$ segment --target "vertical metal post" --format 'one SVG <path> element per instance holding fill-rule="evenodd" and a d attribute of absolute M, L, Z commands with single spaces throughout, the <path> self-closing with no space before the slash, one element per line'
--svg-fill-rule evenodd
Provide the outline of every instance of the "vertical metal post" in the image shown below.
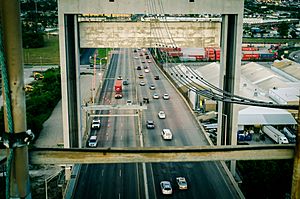
<path fill-rule="evenodd" d="M 20 15 L 20 5 L 18 0 L 0 0 L 0 18 L 3 29 L 3 33 L 4 43 L 3 43 L 7 68 L 8 81 L 11 100 L 11 104 L 13 123 L 14 134 L 25 132 L 27 128 L 26 125 L 26 109 L 23 71 L 22 48 L 21 26 Z M 10 192 L 9 194 L 10 198 L 31 198 L 29 178 L 28 157 L 28 149 L 27 145 L 26 145 L 13 149 L 14 156 L 12 160 L 10 178 Z M 8 125 L 7 110 L 6 106 L 7 96 L 4 95 L 4 108 L 5 132 L 9 132 Z"/>
<path fill-rule="evenodd" d="M 295 153 L 294 160 L 293 175 L 292 179 L 292 183 L 291 198 L 294 199 L 300 199 L 300 107 L 299 105 L 298 115 L 298 121 L 296 143 Z M 299 103 L 300 105 L 300 97 L 299 99 Z"/>

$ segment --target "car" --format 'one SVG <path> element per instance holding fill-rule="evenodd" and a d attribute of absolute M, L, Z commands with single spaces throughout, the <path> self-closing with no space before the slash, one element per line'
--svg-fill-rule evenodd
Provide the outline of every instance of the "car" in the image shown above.
<path fill-rule="evenodd" d="M 140 59 L 136 56 L 133 58 L 138 59 Z"/>
<path fill-rule="evenodd" d="M 146 58 L 147 59 L 151 58 L 147 55 Z"/>
<path fill-rule="evenodd" d="M 148 65 L 144 65 L 144 69 L 147 69 L 148 67 Z"/>
<path fill-rule="evenodd" d="M 143 103 L 145 103 L 149 104 L 149 98 L 147 97 L 143 97 Z"/>
<path fill-rule="evenodd" d="M 138 78 L 141 79 L 145 78 L 144 77 L 144 75 L 143 74 L 139 74 Z"/>
<path fill-rule="evenodd" d="M 172 133 L 170 129 L 163 129 L 161 133 L 163 139 L 166 140 L 172 140 Z"/>
<path fill-rule="evenodd" d="M 120 99 L 124 96 L 120 93 L 116 93 L 115 95 L 115 99 Z"/>
<path fill-rule="evenodd" d="M 89 140 L 88 145 L 90 147 L 97 147 L 97 136 L 91 136 Z"/>
<path fill-rule="evenodd" d="M 153 99 L 159 99 L 159 95 L 156 93 L 153 94 Z"/>
<path fill-rule="evenodd" d="M 123 79 L 122 76 L 117 76 L 119 77 L 116 79 L 121 80 Z"/>
<path fill-rule="evenodd" d="M 159 76 L 157 75 L 155 76 L 154 77 L 155 80 L 159 80 Z"/>
<path fill-rule="evenodd" d="M 92 124 L 91 128 L 94 129 L 100 129 L 101 124 L 100 119 L 94 119 L 92 120 Z"/>
<path fill-rule="evenodd" d="M 149 73 L 151 71 L 149 69 L 145 69 L 145 73 Z"/>
<path fill-rule="evenodd" d="M 159 111 L 158 113 L 158 117 L 161 119 L 165 119 L 166 117 L 166 115 L 164 111 Z"/>
<path fill-rule="evenodd" d="M 176 177 L 176 181 L 179 189 L 181 190 L 185 190 L 189 187 L 187 187 L 187 182 L 185 178 L 183 177 Z"/>
<path fill-rule="evenodd" d="M 141 70 L 141 66 L 137 66 L 136 70 L 137 68 L 137 70 Z"/>
<path fill-rule="evenodd" d="M 153 61 L 149 60 L 148 59 L 148 63 L 151 63 Z"/>
<path fill-rule="evenodd" d="M 142 63 L 145 63 L 145 61 L 142 61 Z"/>
<path fill-rule="evenodd" d="M 154 121 L 148 120 L 146 123 L 147 129 L 154 129 L 155 128 Z"/>
<path fill-rule="evenodd" d="M 132 101 L 131 100 L 127 100 L 126 104 L 128 105 L 132 105 Z"/>
<path fill-rule="evenodd" d="M 140 55 L 141 56 L 143 56 L 142 52 Z"/>
<path fill-rule="evenodd" d="M 150 84 L 149 88 L 151 89 L 149 90 L 155 90 L 155 88 L 156 88 L 154 84 Z"/>
<path fill-rule="evenodd" d="M 170 98 L 169 94 L 164 94 L 163 97 L 164 100 L 168 100 Z"/>
<path fill-rule="evenodd" d="M 135 50 L 134 48 L 134 52 L 137 52 L 136 48 Z"/>
<path fill-rule="evenodd" d="M 124 80 L 123 83 L 123 85 L 128 85 L 128 83 L 129 85 L 128 80 Z"/>
<path fill-rule="evenodd" d="M 171 195 L 172 193 L 172 187 L 170 182 L 168 181 L 161 181 L 160 184 L 161 189 L 162 193 L 162 194 L 167 195 Z"/>
<path fill-rule="evenodd" d="M 144 81 L 140 81 L 139 85 L 141 86 L 145 86 L 146 83 Z"/>

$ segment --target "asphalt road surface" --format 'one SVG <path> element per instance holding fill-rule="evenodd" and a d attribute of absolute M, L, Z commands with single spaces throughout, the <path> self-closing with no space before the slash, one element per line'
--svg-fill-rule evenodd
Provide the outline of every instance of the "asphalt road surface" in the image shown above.
<path fill-rule="evenodd" d="M 152 57 L 148 60 L 145 55 L 140 56 L 140 53 L 144 54 L 146 52 L 135 52 L 131 49 L 123 49 L 114 51 L 100 95 L 99 104 L 126 104 L 126 100 L 132 100 L 132 104 L 138 104 L 142 101 L 143 97 L 147 97 L 151 100 L 146 109 L 140 113 L 141 117 L 134 116 L 100 117 L 102 124 L 100 130 L 91 130 L 90 135 L 98 135 L 98 147 L 111 147 L 160 146 L 202 146 L 208 144 L 203 132 L 199 130 L 198 125 L 189 111 L 187 106 L 175 90 L 154 64 Z M 199 163 L 164 163 L 130 164 L 113 164 L 83 165 L 80 174 L 75 192 L 75 198 L 106 198 L 113 199 L 128 198 L 132 199 L 137 198 L 170 198 L 162 195 L 159 185 L 160 181 L 167 180 L 171 182 L 173 189 L 172 198 L 239 198 L 219 162 L 201 162 Z M 114 84 L 117 76 L 122 76 L 123 80 L 128 79 L 129 85 L 123 85 L 123 99 L 114 99 Z M 181 176 L 186 177 L 188 184 L 188 190 L 179 190 L 176 184 L 175 178 Z M 169 141 L 162 140 L 161 131 L 164 128 L 170 128 L 173 134 L 173 139 Z M 102 111 L 98 114 L 132 114 L 137 112 L 135 110 L 123 111 L 125 110 Z M 153 120 L 155 124 L 155 129 L 146 129 L 146 120 Z M 166 119 L 159 119 L 157 114 L 162 109 L 166 114 Z M 166 93 L 170 95 L 170 100 L 163 100 L 162 95 Z M 155 92 L 160 95 L 160 99 L 153 99 L 152 96 Z M 143 144 L 139 140 L 139 133 L 143 134 Z M 156 88 L 153 90 L 148 89 L 150 84 L 154 84 Z M 143 66 L 148 66 L 150 72 L 146 73 Z M 140 81 L 145 81 L 146 85 L 142 86 L 138 85 Z M 154 75 L 159 75 L 160 80 L 154 80 Z M 141 66 L 142 70 L 136 70 L 136 66 Z M 145 78 L 138 78 L 141 73 Z M 151 63 L 147 62 L 151 59 Z"/>

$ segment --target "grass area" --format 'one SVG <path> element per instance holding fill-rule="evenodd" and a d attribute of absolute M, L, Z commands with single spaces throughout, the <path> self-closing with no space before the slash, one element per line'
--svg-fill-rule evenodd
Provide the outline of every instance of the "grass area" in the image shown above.
<path fill-rule="evenodd" d="M 100 60 L 98 60 L 101 59 L 103 60 L 101 60 L 101 64 L 105 64 L 107 63 L 108 56 L 110 51 L 113 49 L 110 48 L 102 48 L 98 49 L 98 56 L 97 56 L 99 59 L 97 59 L 97 64 L 100 64 Z M 93 63 L 93 60 L 90 60 L 91 63 Z M 105 58 L 106 57 L 107 59 L 102 59 L 103 58 Z"/>
<path fill-rule="evenodd" d="M 290 39 L 274 38 L 243 38 L 243 43 L 262 43 L 260 44 L 267 43 L 265 44 L 269 43 L 271 44 L 278 43 L 282 43 L 280 44 L 287 43 L 300 43 L 300 39 Z"/>
<path fill-rule="evenodd" d="M 45 41 L 45 46 L 42 48 L 35 48 L 23 49 L 23 59 L 25 64 L 32 65 L 39 65 L 37 66 L 46 65 L 58 65 L 59 63 L 59 40 L 58 36 L 46 36 L 44 37 Z"/>

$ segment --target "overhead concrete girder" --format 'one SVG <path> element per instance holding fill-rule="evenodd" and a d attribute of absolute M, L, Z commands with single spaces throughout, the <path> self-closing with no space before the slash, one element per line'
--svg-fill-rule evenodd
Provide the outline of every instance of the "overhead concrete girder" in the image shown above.
<path fill-rule="evenodd" d="M 80 42 L 80 48 L 104 48 L 108 47 L 113 48 L 127 48 L 129 47 L 134 48 L 143 47 L 147 48 L 168 47 L 174 48 L 178 46 L 183 47 L 220 47 L 221 26 L 221 22 L 168 22 L 153 21 L 149 22 L 79 22 Z"/>
<path fill-rule="evenodd" d="M 62 12 L 66 14 L 242 14 L 243 12 L 244 0 L 192 0 L 194 1 L 188 0 L 59 0 L 59 6 Z"/>

